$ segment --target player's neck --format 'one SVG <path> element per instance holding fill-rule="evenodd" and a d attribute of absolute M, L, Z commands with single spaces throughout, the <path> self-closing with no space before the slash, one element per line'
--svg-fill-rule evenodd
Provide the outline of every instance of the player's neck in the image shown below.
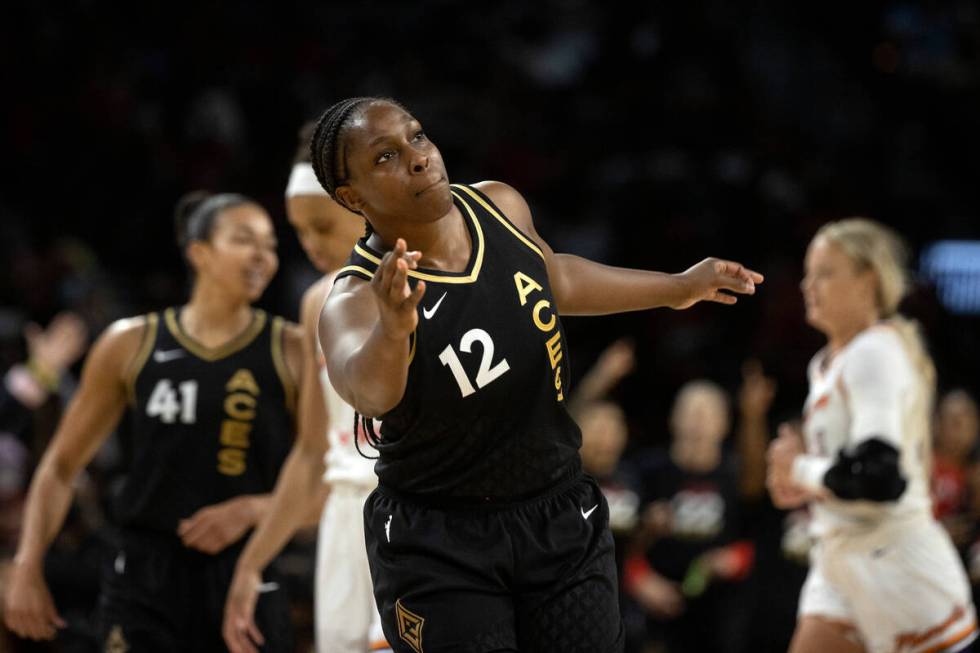
<path fill-rule="evenodd" d="M 180 325 L 184 332 L 206 347 L 217 347 L 223 345 L 243 332 L 252 321 L 252 307 L 247 303 L 228 297 L 227 293 L 222 293 L 206 284 L 198 284 L 194 289 L 190 300 L 180 313 Z"/>
<path fill-rule="evenodd" d="M 853 319 L 834 326 L 826 332 L 828 339 L 828 348 L 831 358 L 848 345 L 851 341 L 861 333 L 871 327 L 879 321 L 879 316 L 875 313 L 868 313 L 868 314 L 857 316 Z"/>
<path fill-rule="evenodd" d="M 409 251 L 420 251 L 422 256 L 419 262 L 419 267 L 441 270 L 449 272 L 463 272 L 472 256 L 473 244 L 464 218 L 455 205 L 446 215 L 432 222 L 416 222 L 400 221 L 396 227 L 379 226 L 369 240 L 369 245 L 381 251 L 387 251 L 393 248 L 397 238 L 404 238 Z"/>

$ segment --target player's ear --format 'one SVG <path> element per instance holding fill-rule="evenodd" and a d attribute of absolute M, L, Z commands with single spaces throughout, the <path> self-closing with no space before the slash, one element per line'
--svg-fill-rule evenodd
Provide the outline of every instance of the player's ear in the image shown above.
<path fill-rule="evenodd" d="M 363 210 L 364 202 L 358 193 L 350 185 L 346 184 L 335 188 L 335 194 L 336 201 L 350 211 L 363 215 Z"/>
<path fill-rule="evenodd" d="M 194 240 L 187 245 L 186 252 L 186 256 L 189 263 L 193 270 L 197 273 L 201 272 L 207 264 L 210 252 L 210 246 L 206 241 Z"/>

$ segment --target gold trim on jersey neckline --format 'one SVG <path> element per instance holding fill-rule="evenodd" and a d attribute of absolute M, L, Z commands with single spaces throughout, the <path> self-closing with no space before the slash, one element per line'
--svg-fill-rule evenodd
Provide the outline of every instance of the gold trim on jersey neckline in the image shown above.
<path fill-rule="evenodd" d="M 477 280 L 481 269 L 485 252 L 485 240 L 482 228 L 478 219 L 471 206 L 457 192 L 452 192 L 453 196 L 459 200 L 469 218 L 473 228 L 470 232 L 471 236 L 475 235 L 474 250 L 467 265 L 467 271 L 457 273 L 409 270 L 407 276 L 426 281 L 431 281 L 448 284 L 463 284 L 472 283 Z M 364 258 L 376 265 L 381 265 L 381 257 L 378 252 L 368 249 L 359 242 L 354 245 L 354 251 Z M 361 266 L 346 266 L 341 271 L 353 271 L 366 273 L 373 278 L 374 273 L 366 270 Z"/>
<path fill-rule="evenodd" d="M 267 314 L 262 309 L 253 309 L 252 321 L 241 333 L 225 343 L 216 347 L 208 347 L 200 343 L 184 331 L 180 326 L 175 307 L 167 308 L 164 314 L 164 319 L 168 329 L 181 346 L 195 356 L 207 362 L 213 362 L 227 357 L 243 349 L 253 341 L 263 329 L 267 320 Z"/>
<path fill-rule="evenodd" d="M 469 187 L 462 185 L 453 185 L 453 188 L 457 188 L 465 192 L 469 195 L 506 228 L 518 239 L 543 259 L 544 255 L 541 249 L 527 237 L 505 217 Z"/>

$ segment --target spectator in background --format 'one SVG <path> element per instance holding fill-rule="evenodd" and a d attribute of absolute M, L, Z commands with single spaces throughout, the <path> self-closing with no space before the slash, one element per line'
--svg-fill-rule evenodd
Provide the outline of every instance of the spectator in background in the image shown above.
<path fill-rule="evenodd" d="M 621 560 L 622 545 L 636 524 L 639 499 L 634 489 L 635 482 L 619 462 L 627 445 L 629 430 L 624 412 L 618 404 L 605 398 L 608 394 L 635 366 L 635 347 L 628 339 L 619 339 L 604 350 L 595 364 L 580 381 L 570 401 L 570 411 L 582 430 L 582 446 L 580 452 L 584 471 L 596 479 L 609 504 L 611 529 L 617 546 L 617 559 Z"/>
<path fill-rule="evenodd" d="M 730 428 L 729 401 L 723 389 L 711 381 L 697 380 L 685 384 L 677 394 L 670 422 L 672 439 L 669 451 L 653 451 L 636 460 L 644 515 L 626 566 L 625 589 L 647 613 L 649 633 L 662 639 L 669 653 L 708 653 L 740 650 L 745 612 L 736 608 L 739 595 L 737 581 L 744 579 L 752 567 L 752 545 L 738 541 L 739 527 L 740 477 L 736 458 L 724 449 L 723 441 Z"/>
<path fill-rule="evenodd" d="M 744 505 L 743 516 L 744 532 L 752 541 L 756 552 L 753 573 L 747 583 L 744 609 L 750 614 L 744 650 L 756 653 L 785 653 L 791 640 L 796 621 L 796 604 L 800 589 L 806 577 L 811 539 L 808 533 L 809 515 L 805 508 L 788 512 L 775 509 L 765 491 L 765 452 L 771 437 L 769 415 L 777 390 L 776 381 L 766 376 L 759 360 L 749 360 L 743 366 L 743 382 L 738 394 L 737 450 L 740 456 L 740 488 Z"/>
<path fill-rule="evenodd" d="M 58 392 L 65 373 L 85 351 L 88 335 L 87 327 L 79 316 L 70 312 L 64 312 L 55 317 L 45 330 L 35 323 L 28 324 L 23 331 L 27 344 L 28 358 L 25 363 L 11 367 L 6 374 L 0 387 L 0 437 L 13 435 L 25 441 L 29 439 L 28 433 L 32 412 L 44 404 L 49 397 Z"/>
<path fill-rule="evenodd" d="M 931 489 L 934 515 L 946 528 L 958 549 L 963 550 L 968 546 L 975 531 L 974 521 L 978 515 L 975 507 L 977 475 L 975 452 L 980 424 L 976 402 L 968 393 L 960 388 L 946 393 L 939 402 L 934 424 L 933 463 L 931 478 Z"/>
<path fill-rule="evenodd" d="M 946 393 L 939 402 L 934 422 L 933 463 L 931 478 L 931 489 L 934 515 L 946 529 L 967 566 L 975 601 L 980 589 L 980 495 L 980 466 L 977 459 L 977 444 L 980 439 L 980 411 L 974 398 L 964 389 L 954 389 Z"/>

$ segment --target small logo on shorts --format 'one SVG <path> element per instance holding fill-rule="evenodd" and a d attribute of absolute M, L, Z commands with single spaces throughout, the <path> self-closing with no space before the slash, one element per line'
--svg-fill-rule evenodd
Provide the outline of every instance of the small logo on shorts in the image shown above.
<path fill-rule="evenodd" d="M 120 625 L 114 625 L 112 628 L 106 641 L 105 653 L 127 653 L 129 650 L 129 646 L 125 639 Z"/>
<path fill-rule="evenodd" d="M 390 530 L 392 519 L 392 515 L 389 515 L 387 522 L 386 520 L 385 528 L 386 538 L 389 543 L 390 543 Z"/>
<path fill-rule="evenodd" d="M 417 653 L 423 653 L 422 644 L 422 631 L 425 619 L 420 616 L 403 607 L 400 599 L 395 603 L 398 629 L 400 638 L 405 642 Z"/>

